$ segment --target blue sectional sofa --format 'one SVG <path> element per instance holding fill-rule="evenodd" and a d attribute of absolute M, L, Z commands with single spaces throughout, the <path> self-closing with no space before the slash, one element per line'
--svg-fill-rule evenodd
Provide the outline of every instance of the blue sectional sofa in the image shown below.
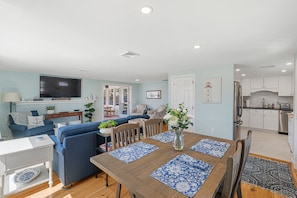
<path fill-rule="evenodd" d="M 96 174 L 98 170 L 90 161 L 90 157 L 98 154 L 97 150 L 97 146 L 104 143 L 105 141 L 103 137 L 96 135 L 98 131 L 98 127 L 101 122 L 90 122 L 88 123 L 79 124 L 64 126 L 60 128 L 59 127 L 57 136 L 53 135 L 50 136 L 55 143 L 54 147 L 53 162 L 53 169 L 65 187 L 69 187 L 72 183 L 80 180 L 91 175 Z M 136 115 L 134 116 L 129 116 L 125 118 L 121 118 L 115 119 L 118 125 L 126 123 L 131 119 L 140 118 L 149 118 L 149 115 Z"/>

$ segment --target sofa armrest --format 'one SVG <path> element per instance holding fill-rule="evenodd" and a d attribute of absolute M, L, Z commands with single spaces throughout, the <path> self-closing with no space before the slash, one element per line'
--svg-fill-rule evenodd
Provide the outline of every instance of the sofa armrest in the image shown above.
<path fill-rule="evenodd" d="M 53 121 L 51 120 L 44 120 L 44 124 L 46 125 L 51 124 L 53 124 Z"/>
<path fill-rule="evenodd" d="M 25 125 L 21 125 L 11 124 L 13 125 L 9 125 L 9 128 L 12 130 L 21 131 L 25 131 L 29 128 Z"/>
<path fill-rule="evenodd" d="M 54 135 L 52 135 L 48 136 L 52 139 L 55 144 L 54 145 L 54 150 L 61 155 L 64 156 L 65 150 L 66 149 L 64 149 L 62 144 L 58 142 L 57 137 Z"/>

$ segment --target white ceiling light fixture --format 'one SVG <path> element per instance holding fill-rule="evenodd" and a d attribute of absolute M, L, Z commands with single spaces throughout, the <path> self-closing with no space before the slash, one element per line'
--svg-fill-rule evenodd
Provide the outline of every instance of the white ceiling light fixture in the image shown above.
<path fill-rule="evenodd" d="M 234 71 L 239 72 L 241 70 L 238 68 Z"/>
<path fill-rule="evenodd" d="M 284 70 L 281 70 L 282 73 L 284 73 L 288 70 L 282 69 Z"/>
<path fill-rule="evenodd" d="M 245 74 L 241 74 L 242 77 L 243 75 L 243 77 L 247 75 Z"/>
<path fill-rule="evenodd" d="M 194 49 L 199 49 L 200 47 L 200 45 L 196 45 L 195 44 Z"/>
<path fill-rule="evenodd" d="M 139 79 L 135 79 L 136 82 L 139 82 L 141 80 Z"/>
<path fill-rule="evenodd" d="M 141 8 L 141 12 L 144 14 L 148 14 L 152 13 L 153 9 L 151 6 L 145 6 Z"/>
<path fill-rule="evenodd" d="M 293 63 L 290 62 L 286 63 L 286 65 L 293 65 L 291 64 Z"/>
<path fill-rule="evenodd" d="M 141 55 L 139 53 L 131 52 L 133 51 L 128 51 L 123 53 L 122 52 L 121 56 L 129 58 L 133 58 Z"/>

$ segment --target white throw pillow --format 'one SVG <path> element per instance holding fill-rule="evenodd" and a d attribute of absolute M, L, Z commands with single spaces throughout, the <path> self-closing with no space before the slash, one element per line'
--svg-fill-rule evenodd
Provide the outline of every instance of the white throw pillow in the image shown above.
<path fill-rule="evenodd" d="M 28 126 L 29 130 L 31 128 L 42 126 L 44 126 L 43 117 L 44 116 L 28 116 Z"/>
<path fill-rule="evenodd" d="M 71 125 L 77 124 L 81 124 L 81 121 L 80 120 L 77 120 L 73 121 L 69 121 L 68 124 Z"/>
<path fill-rule="evenodd" d="M 66 122 L 61 122 L 63 123 L 57 123 L 57 127 L 58 129 L 63 126 L 66 126 L 67 125 Z"/>

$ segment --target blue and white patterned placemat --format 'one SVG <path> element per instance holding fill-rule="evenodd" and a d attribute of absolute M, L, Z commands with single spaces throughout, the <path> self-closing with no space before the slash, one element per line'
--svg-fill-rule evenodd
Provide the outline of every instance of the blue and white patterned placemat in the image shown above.
<path fill-rule="evenodd" d="M 213 168 L 213 166 L 207 163 L 197 159 L 191 157 L 191 156 L 184 154 L 178 156 L 171 160 L 161 167 L 154 171 L 151 175 L 154 178 L 168 186 L 174 189 L 188 197 L 192 197 L 196 194 L 203 184 L 211 172 Z"/>
<path fill-rule="evenodd" d="M 163 142 L 164 143 L 168 143 L 173 141 L 174 137 L 174 132 L 170 131 L 166 131 L 150 137 L 152 139 Z"/>
<path fill-rule="evenodd" d="M 214 140 L 208 139 L 203 139 L 191 147 L 191 151 L 192 150 L 199 152 L 216 157 L 221 158 L 223 157 L 225 153 L 228 149 L 230 146 L 230 144 L 226 142 L 222 142 Z"/>
<path fill-rule="evenodd" d="M 108 153 L 112 156 L 126 163 L 129 163 L 142 157 L 158 149 L 158 147 L 154 145 L 145 143 L 143 142 L 139 142 L 132 144 L 115 150 Z"/>

